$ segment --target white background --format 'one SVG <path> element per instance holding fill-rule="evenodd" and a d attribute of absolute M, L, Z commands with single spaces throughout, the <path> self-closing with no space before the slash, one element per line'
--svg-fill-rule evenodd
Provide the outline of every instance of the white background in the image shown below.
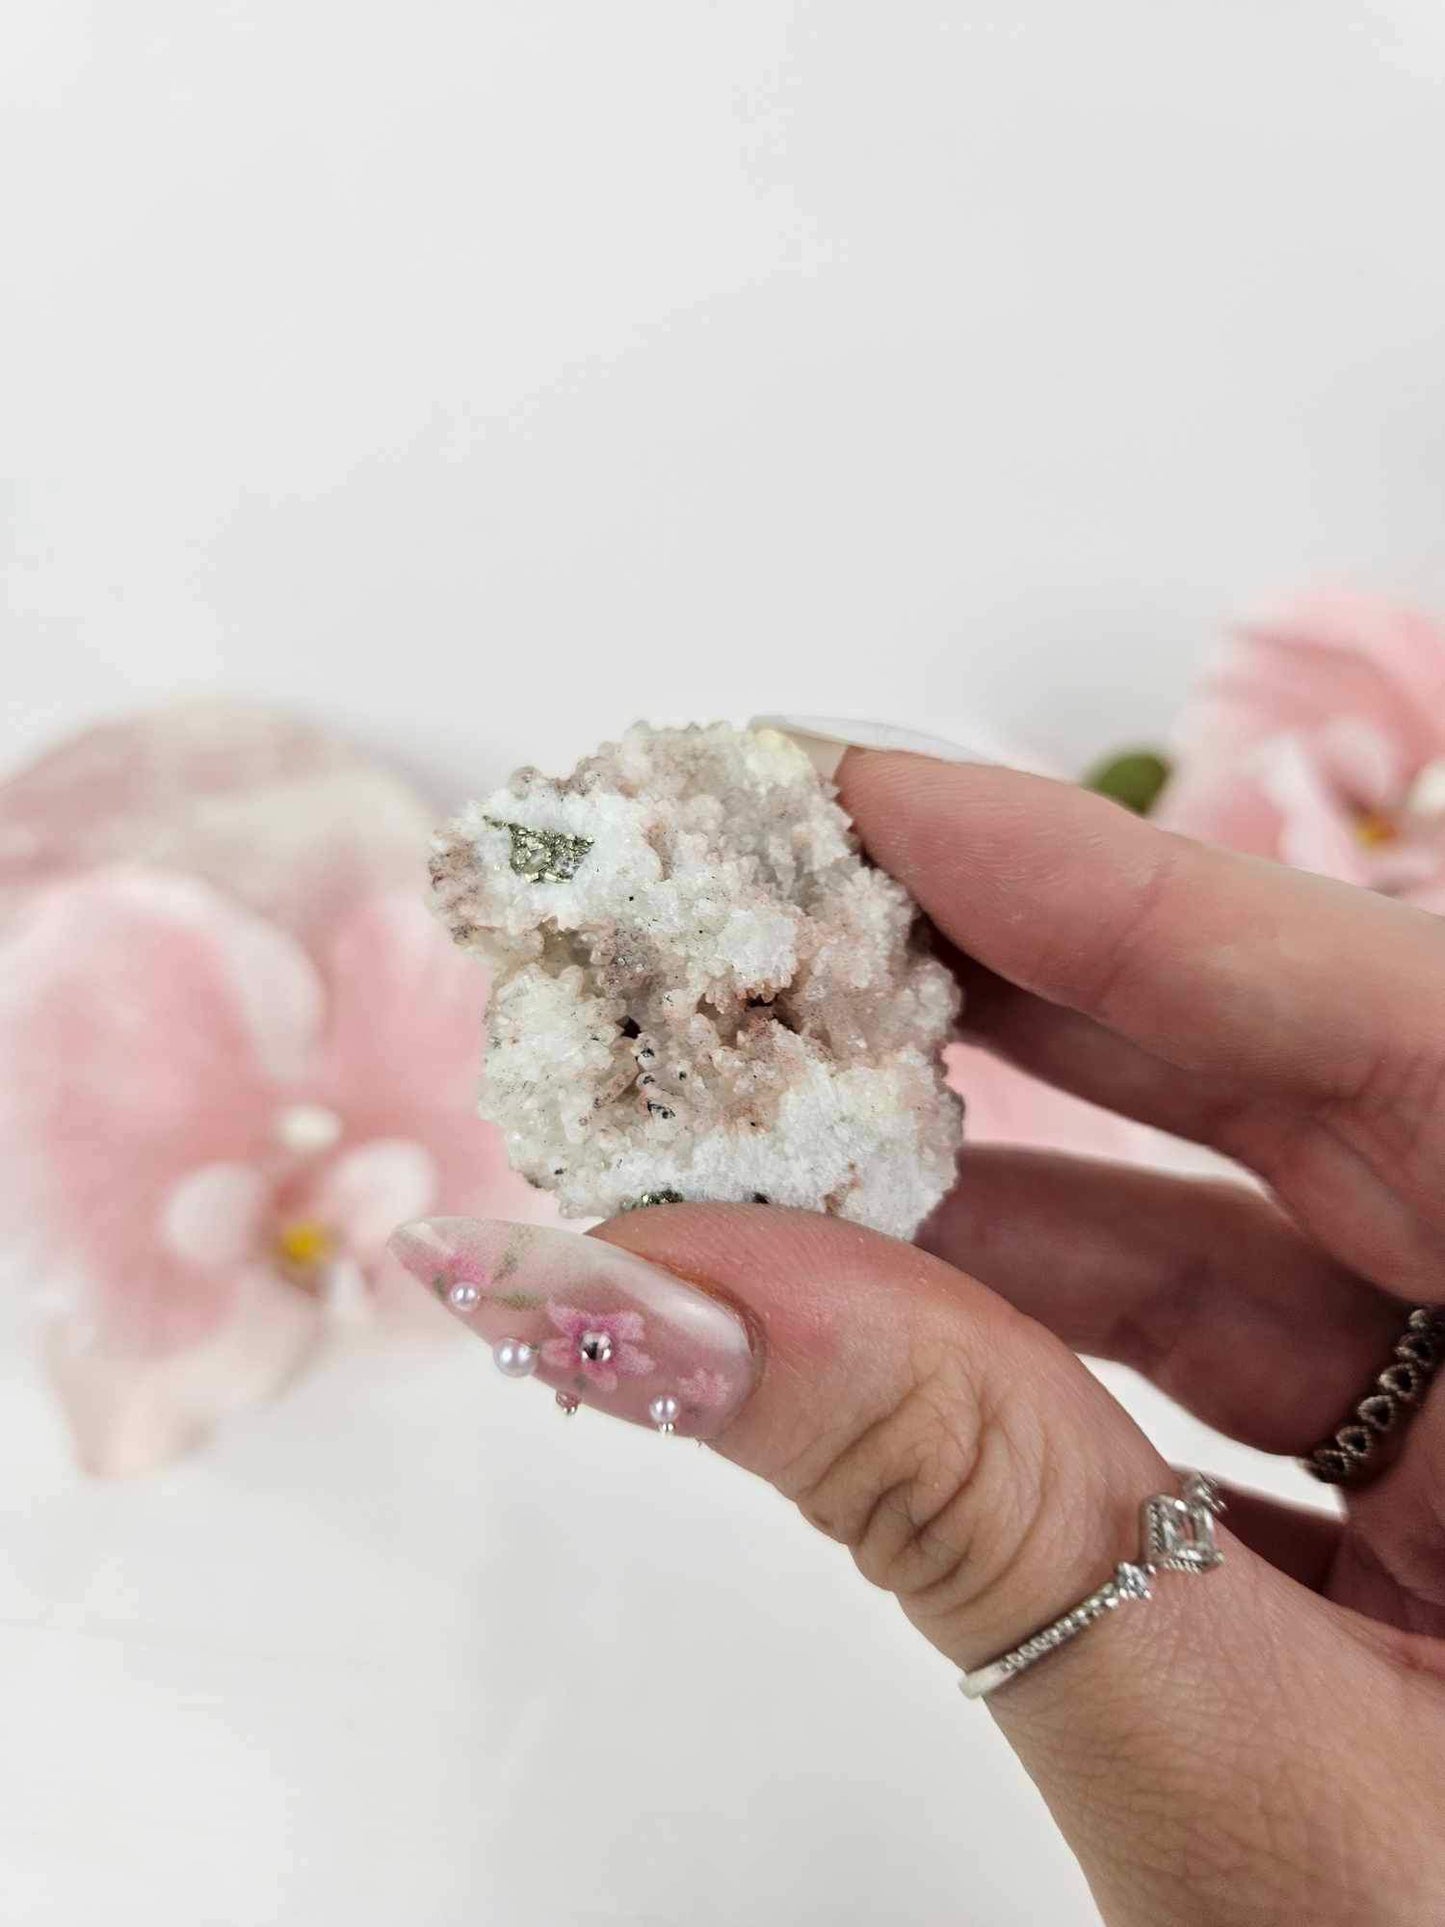
<path fill-rule="evenodd" d="M 452 801 L 522 759 L 564 766 L 627 721 L 804 709 L 1004 738 L 1071 767 L 1118 739 L 1157 735 L 1229 614 L 1295 584 L 1335 576 L 1443 605 L 1441 369 L 1445 18 L 1436 0 L 960 5 L 763 0 L 274 0 L 14 0 L 0 7 L 0 425 L 4 752 L 11 761 L 88 718 L 198 687 L 260 694 L 346 726 Z M 49 1407 L 13 1351 L 1 1409 L 0 1917 L 42 1927 L 430 1927 L 588 1923 L 1080 1923 L 1092 1917 L 1077 1874 L 986 1717 L 954 1696 L 948 1670 L 768 1493 L 703 1453 L 552 1412 L 458 1350 L 353 1362 L 236 1426 L 210 1456 L 133 1488 L 80 1486 Z M 1166 1449 L 1238 1471 L 1243 1459 L 1140 1398 Z"/>

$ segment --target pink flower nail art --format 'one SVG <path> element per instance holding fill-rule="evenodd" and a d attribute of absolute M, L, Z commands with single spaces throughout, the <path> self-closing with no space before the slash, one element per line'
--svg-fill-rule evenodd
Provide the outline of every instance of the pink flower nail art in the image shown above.
<path fill-rule="evenodd" d="M 655 1361 L 638 1347 L 646 1328 L 642 1316 L 630 1310 L 608 1314 L 592 1313 L 566 1305 L 548 1304 L 545 1315 L 562 1336 L 542 1345 L 541 1359 L 558 1372 L 578 1372 L 600 1391 L 616 1391 L 620 1377 L 642 1377 L 656 1371 Z"/>
<path fill-rule="evenodd" d="M 537 1377 L 553 1388 L 564 1411 L 584 1403 L 662 1432 L 712 1438 L 722 1431 L 750 1393 L 757 1367 L 747 1327 L 731 1308 L 660 1268 L 600 1239 L 530 1226 L 456 1218 L 426 1220 L 403 1227 L 392 1239 L 392 1252 L 472 1329 L 491 1344 L 497 1368 L 508 1378 Z"/>
<path fill-rule="evenodd" d="M 678 1395 L 685 1407 L 692 1407 L 702 1410 L 713 1410 L 726 1403 L 729 1395 L 727 1380 L 723 1374 L 699 1368 L 681 1381 L 678 1387 Z"/>

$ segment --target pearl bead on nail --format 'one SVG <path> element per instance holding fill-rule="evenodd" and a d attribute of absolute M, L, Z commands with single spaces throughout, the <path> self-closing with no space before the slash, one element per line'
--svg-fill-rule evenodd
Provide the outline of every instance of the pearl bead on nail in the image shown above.
<path fill-rule="evenodd" d="M 662 1394 L 652 1400 L 648 1409 L 650 1419 L 659 1430 L 668 1433 L 673 1432 L 681 1412 L 680 1400 L 670 1394 Z"/>
<path fill-rule="evenodd" d="M 475 1284 L 465 1281 L 461 1281 L 452 1285 L 447 1295 L 450 1306 L 458 1311 L 470 1311 L 480 1302 L 481 1292 Z"/>
<path fill-rule="evenodd" d="M 493 1358 L 498 1370 L 505 1376 L 518 1379 L 529 1376 L 536 1371 L 538 1356 L 536 1348 L 524 1341 L 512 1337 L 500 1341 L 493 1347 Z"/>

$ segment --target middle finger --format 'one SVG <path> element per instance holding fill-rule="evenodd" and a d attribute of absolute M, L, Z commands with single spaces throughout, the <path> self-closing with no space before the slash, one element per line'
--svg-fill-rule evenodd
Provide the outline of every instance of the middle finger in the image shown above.
<path fill-rule="evenodd" d="M 1266 1199 L 1241 1184 L 1176 1176 L 1045 1152 L 979 1146 L 964 1154 L 959 1184 L 925 1225 L 917 1241 L 1051 1328 L 1070 1348 L 1130 1365 L 1206 1422 L 1259 1450 L 1304 1453 L 1338 1425 L 1399 1334 L 1407 1308 L 1319 1252 Z"/>

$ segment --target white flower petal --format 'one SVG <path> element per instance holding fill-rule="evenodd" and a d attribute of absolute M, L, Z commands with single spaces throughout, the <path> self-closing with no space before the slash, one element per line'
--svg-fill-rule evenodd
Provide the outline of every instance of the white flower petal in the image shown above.
<path fill-rule="evenodd" d="M 1428 818 L 1445 817 L 1445 756 L 1429 762 L 1417 774 L 1408 794 L 1406 806 L 1411 813 Z"/>
<path fill-rule="evenodd" d="M 199 1445 L 224 1417 L 274 1395 L 310 1360 L 325 1334 L 318 1302 L 256 1266 L 240 1277 L 232 1316 L 203 1344 L 158 1358 L 136 1358 L 77 1343 L 64 1322 L 53 1329 L 48 1349 L 50 1369 L 85 1470 L 106 1477 L 139 1476 Z"/>
<path fill-rule="evenodd" d="M 270 1192 L 266 1179 L 254 1166 L 225 1162 L 198 1167 L 185 1175 L 172 1189 L 162 1205 L 160 1230 L 163 1241 L 178 1257 L 208 1267 L 219 1268 L 244 1262 L 257 1251 Z"/>
<path fill-rule="evenodd" d="M 333 1228 L 345 1245 L 362 1260 L 382 1250 L 392 1230 L 402 1221 L 428 1214 L 438 1193 L 438 1174 L 432 1157 L 422 1145 L 406 1139 L 378 1139 L 361 1145 L 339 1158 L 323 1180 L 309 1213 Z"/>

